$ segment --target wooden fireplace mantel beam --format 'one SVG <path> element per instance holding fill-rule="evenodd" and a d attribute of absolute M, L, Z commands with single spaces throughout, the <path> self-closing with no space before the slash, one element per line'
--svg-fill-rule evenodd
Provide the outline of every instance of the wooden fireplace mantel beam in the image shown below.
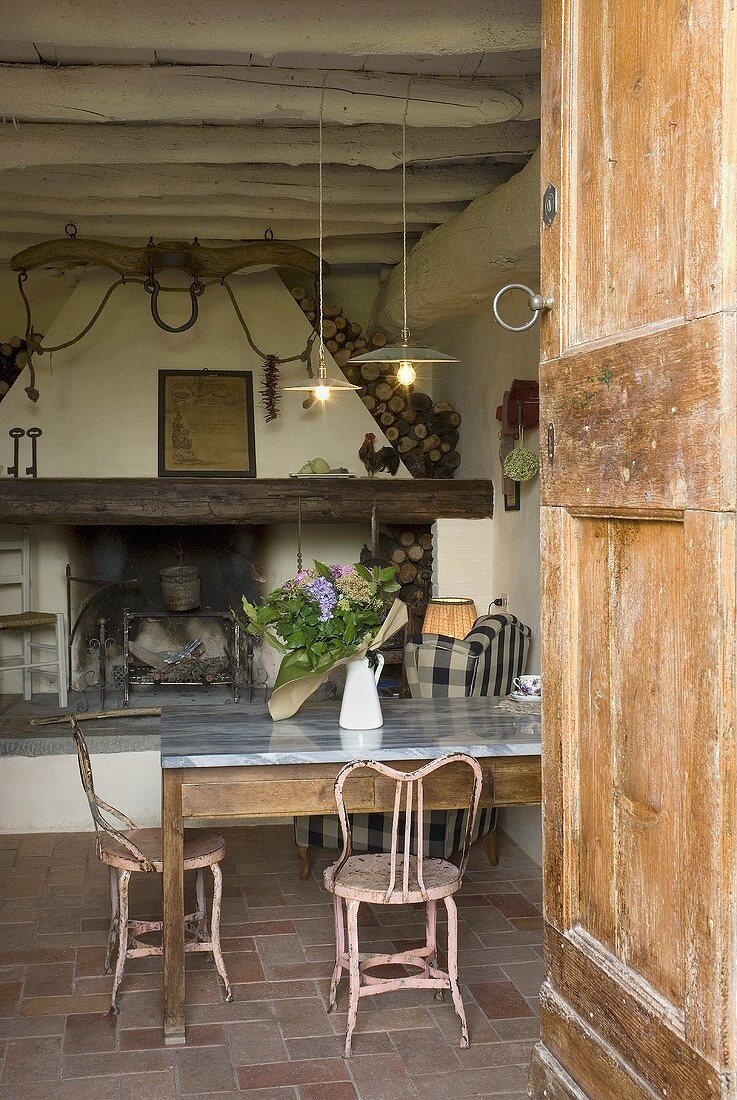
<path fill-rule="evenodd" d="M 438 518 L 487 518 L 493 514 L 493 492 L 491 480 L 474 480 L 359 478 L 343 481 L 294 479 L 189 478 L 65 479 L 4 479 L 0 484 L 0 523 L 97 525 L 216 524 L 242 524 L 265 525 L 297 521 L 299 501 L 304 522 L 369 522 L 374 503 L 381 522 L 429 523 Z"/>

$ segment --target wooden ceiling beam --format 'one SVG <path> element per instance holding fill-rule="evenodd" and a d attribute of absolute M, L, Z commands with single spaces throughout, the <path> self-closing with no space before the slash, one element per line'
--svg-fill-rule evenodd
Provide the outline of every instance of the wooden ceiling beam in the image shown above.
<path fill-rule="evenodd" d="M 73 210 L 67 214 L 45 214 L 19 211 L 10 212 L 0 209 L 0 233 L 33 235 L 37 238 L 57 238 L 62 236 L 66 222 L 77 217 L 77 225 L 80 235 L 86 237 L 131 237 L 146 241 L 150 235 L 157 240 L 223 239 L 231 242 L 245 240 L 262 239 L 266 230 L 272 229 L 277 239 L 295 241 L 315 234 L 317 230 L 317 215 L 290 220 L 271 214 L 251 218 L 246 210 L 241 217 L 215 216 L 204 210 L 185 216 L 147 215 L 77 215 Z M 330 215 L 325 217 L 325 230 L 333 236 L 378 233 L 386 233 L 395 223 L 361 218 L 346 211 L 340 218 Z M 408 223 L 409 232 L 422 232 L 430 223 Z"/>
<path fill-rule="evenodd" d="M 60 6 L 58 0 L 38 0 L 16 5 L 4 35 L 19 42 L 104 49 L 155 49 L 254 53 L 266 58 L 291 50 L 311 54 L 329 52 L 357 56 L 403 52 L 409 47 L 412 53 L 445 55 L 534 49 L 540 46 L 540 0 L 468 0 L 405 0 L 399 5 L 367 4 L 359 0 L 314 0 L 300 5 L 293 0 L 249 0 L 246 11 L 242 0 L 213 0 L 201 5 L 187 4 L 185 19 L 181 0 L 159 0 L 154 6 L 147 0 L 77 0 Z"/>
<path fill-rule="evenodd" d="M 416 333 L 437 323 L 490 306 L 493 293 L 506 281 L 515 281 L 523 274 L 535 272 L 539 266 L 540 224 L 540 201 L 539 156 L 535 156 L 520 173 L 491 193 L 473 201 L 464 210 L 421 238 L 408 255 L 407 278 L 410 328 Z M 370 326 L 392 333 L 399 331 L 402 325 L 403 282 L 401 269 L 397 266 L 384 285 L 373 307 Z M 534 274 L 536 285 L 540 274 Z"/>
<path fill-rule="evenodd" d="M 197 122 L 290 124 L 317 123 L 324 89 L 323 119 L 327 125 L 401 124 L 408 93 L 407 123 L 410 128 L 477 127 L 515 119 L 527 120 L 540 118 L 540 78 L 491 78 L 409 77 L 404 74 L 275 68 L 260 66 L 116 65 L 59 66 L 13 64 L 0 66 L 0 99 L 3 115 L 30 122 Z"/>
<path fill-rule="evenodd" d="M 205 197 L 178 196 L 125 198 L 103 197 L 76 198 L 69 194 L 57 198 L 29 196 L 0 190 L 0 215 L 17 214 L 22 217 L 57 216 L 55 220 L 72 220 L 131 218 L 138 222 L 146 218 L 156 221 L 164 217 L 176 217 L 190 221 L 230 218 L 237 222 L 257 218 L 275 219 L 279 221 L 302 221 L 318 218 L 318 196 L 314 187 L 305 191 L 300 199 L 293 199 L 276 196 L 265 198 L 215 194 Z M 399 199 L 393 203 L 370 203 L 358 198 L 351 203 L 332 204 L 328 199 L 325 204 L 325 216 L 328 223 L 350 219 L 359 222 L 384 223 L 392 229 L 401 223 L 401 203 Z M 437 225 L 464 207 L 465 203 L 407 203 L 407 219 L 409 224 Z"/>
<path fill-rule="evenodd" d="M 269 198 L 274 200 L 313 199 L 317 196 L 318 175 L 316 167 L 297 168 L 286 165 L 154 165 L 85 166 L 81 168 L 70 165 L 0 171 L 0 190 L 30 197 L 74 202 L 85 199 L 191 198 L 206 204 L 223 196 L 239 196 L 247 200 Z M 411 166 L 407 175 L 408 197 L 412 203 L 447 203 L 469 201 L 504 182 L 519 169 L 519 165 L 485 163 L 466 164 L 461 170 L 443 165 Z M 395 208 L 401 201 L 401 170 L 379 171 L 372 168 L 330 165 L 324 174 L 325 201 L 329 204 L 384 203 Z"/>
<path fill-rule="evenodd" d="M 318 145 L 314 126 L 185 126 L 121 124 L 21 124 L 16 126 L 6 121 L 2 131 L 3 162 L 16 168 L 53 165 L 184 164 L 200 163 L 307 165 L 317 163 Z M 495 157 L 502 159 L 511 154 L 531 154 L 539 145 L 539 124 L 531 121 L 467 128 L 414 130 L 409 136 L 407 145 L 408 161 L 414 163 Z M 362 165 L 377 169 L 391 169 L 401 163 L 401 126 L 324 127 L 324 160 L 325 164 Z"/>

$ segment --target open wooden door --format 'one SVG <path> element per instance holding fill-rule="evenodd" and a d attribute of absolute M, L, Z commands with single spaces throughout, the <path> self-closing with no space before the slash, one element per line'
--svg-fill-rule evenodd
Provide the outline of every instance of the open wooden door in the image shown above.
<path fill-rule="evenodd" d="M 735 772 L 735 397 L 737 361 L 735 278 L 737 69 L 734 0 L 545 0 L 542 193 L 550 182 L 558 189 L 558 213 L 542 231 L 542 292 L 556 300 L 542 324 L 541 415 L 543 502 L 544 852 L 547 979 L 542 992 L 542 1041 L 532 1061 L 530 1095 L 618 1100 L 734 1097 L 737 961 L 735 910 L 737 778 Z"/>

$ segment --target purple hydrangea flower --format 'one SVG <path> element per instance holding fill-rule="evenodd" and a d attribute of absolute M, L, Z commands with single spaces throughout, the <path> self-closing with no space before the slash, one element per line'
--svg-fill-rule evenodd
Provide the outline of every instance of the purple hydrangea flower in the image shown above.
<path fill-rule="evenodd" d="M 330 571 L 333 578 L 334 579 L 347 575 L 353 571 L 353 566 L 340 564 L 337 564 L 330 567 Z"/>
<path fill-rule="evenodd" d="M 319 621 L 324 622 L 330 619 L 337 600 L 336 593 L 331 583 L 325 577 L 319 576 L 305 585 L 305 590 L 318 606 L 319 610 Z"/>

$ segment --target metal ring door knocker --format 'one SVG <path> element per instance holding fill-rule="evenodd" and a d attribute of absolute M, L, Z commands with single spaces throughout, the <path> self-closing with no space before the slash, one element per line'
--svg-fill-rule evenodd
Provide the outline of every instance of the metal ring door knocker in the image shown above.
<path fill-rule="evenodd" d="M 192 281 L 189 290 L 192 305 L 190 318 L 179 326 L 171 326 L 161 319 L 158 310 L 158 296 L 161 290 L 161 286 L 158 280 L 150 274 L 144 285 L 145 290 L 151 294 L 151 313 L 156 324 L 165 331 L 172 333 L 180 333 L 186 331 L 194 325 L 198 316 L 198 298 L 204 291 L 205 287 L 196 276 Z"/>
<path fill-rule="evenodd" d="M 498 291 L 493 300 L 492 309 L 496 321 L 505 329 L 512 332 L 520 332 L 525 331 L 533 326 L 542 312 L 547 312 L 553 308 L 554 302 L 552 298 L 537 294 L 524 284 L 511 283 L 505 286 Z M 527 294 L 529 306 L 533 316 L 526 322 L 519 326 L 512 325 L 502 319 L 499 312 L 499 304 L 503 296 L 513 290 L 521 290 Z"/>

